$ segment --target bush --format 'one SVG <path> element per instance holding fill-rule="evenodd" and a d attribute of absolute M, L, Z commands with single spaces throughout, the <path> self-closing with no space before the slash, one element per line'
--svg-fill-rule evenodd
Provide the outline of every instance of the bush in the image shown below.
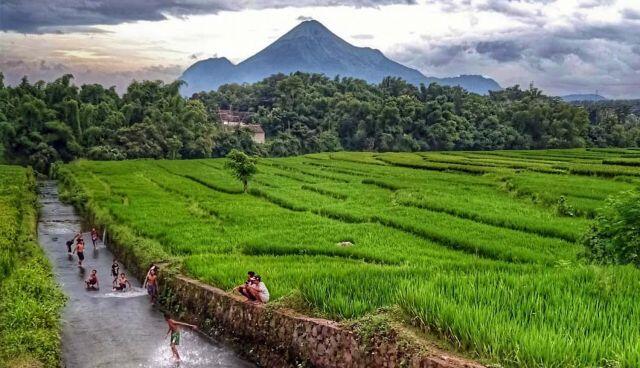
<path fill-rule="evenodd" d="M 596 263 L 613 264 L 633 264 L 640 267 L 640 189 L 624 192 L 617 196 L 607 200 L 607 204 L 601 211 L 584 240 L 588 259 Z"/>
<path fill-rule="evenodd" d="M 570 204 L 567 201 L 565 196 L 560 196 L 556 204 L 556 211 L 557 215 L 561 216 L 572 217 L 576 216 L 576 211 L 574 207 Z"/>

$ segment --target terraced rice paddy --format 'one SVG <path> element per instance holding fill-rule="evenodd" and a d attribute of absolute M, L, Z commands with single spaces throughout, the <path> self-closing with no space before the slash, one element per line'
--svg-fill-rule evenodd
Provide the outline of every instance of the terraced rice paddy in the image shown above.
<path fill-rule="evenodd" d="M 156 259 L 177 258 L 187 273 L 226 290 L 242 282 L 246 270 L 257 270 L 269 286 L 273 299 L 302 298 L 314 313 L 335 319 L 353 319 L 391 309 L 400 310 L 404 319 L 477 359 L 509 367 L 640 366 L 640 271 L 632 267 L 604 267 L 583 264 L 579 241 L 607 197 L 637 186 L 640 181 L 639 150 L 586 150 L 404 153 L 328 153 L 281 159 L 261 159 L 249 192 L 242 195 L 242 186 L 224 168 L 224 160 L 92 162 L 78 161 L 59 170 L 66 187 L 79 190 L 97 219 L 115 231 L 128 234 Z"/>

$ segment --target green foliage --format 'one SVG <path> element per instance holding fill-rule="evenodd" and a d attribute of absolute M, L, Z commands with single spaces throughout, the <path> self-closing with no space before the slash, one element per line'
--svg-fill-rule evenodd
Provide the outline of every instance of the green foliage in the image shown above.
<path fill-rule="evenodd" d="M 558 215 L 563 216 L 567 216 L 572 217 L 576 215 L 576 213 L 575 209 L 571 205 L 567 203 L 567 198 L 566 200 L 565 196 L 560 196 L 556 205 L 556 211 Z"/>
<path fill-rule="evenodd" d="M 640 267 L 640 190 L 636 190 L 624 192 L 607 200 L 607 204 L 602 209 L 585 239 L 584 244 L 587 250 L 587 257 L 594 262 L 608 264 L 633 264 Z"/>
<path fill-rule="evenodd" d="M 243 190 L 246 194 L 248 187 L 248 182 L 253 176 L 257 171 L 256 162 L 257 164 L 257 159 L 254 157 L 250 157 L 243 152 L 234 149 L 226 156 L 228 160 L 225 166 L 230 169 L 233 173 L 235 177 L 243 183 Z"/>
<path fill-rule="evenodd" d="M 130 235 L 131 251 L 146 261 L 171 258 L 181 261 L 185 273 L 227 290 L 241 283 L 247 270 L 259 271 L 276 302 L 294 295 L 305 311 L 335 319 L 377 318 L 380 310 L 399 310 L 409 323 L 469 354 L 507 367 L 637 367 L 640 360 L 636 342 L 640 339 L 640 315 L 634 312 L 640 299 L 640 270 L 632 266 L 581 264 L 582 245 L 577 241 L 590 227 L 589 215 L 604 204 L 608 196 L 632 189 L 635 183 L 571 170 L 575 165 L 600 170 L 603 160 L 615 160 L 639 153 L 635 150 L 611 150 L 563 149 L 526 151 L 388 153 L 350 152 L 321 153 L 289 158 L 260 159 L 248 194 L 242 194 L 242 187 L 232 172 L 224 169 L 226 160 L 138 160 L 119 162 L 77 161 L 58 170 L 66 187 L 89 203 L 90 211 L 113 229 L 125 228 Z M 361 330 L 363 337 L 384 331 L 384 323 L 372 323 Z M 626 166 L 634 175 L 640 168 Z"/>
<path fill-rule="evenodd" d="M 59 313 L 64 303 L 64 297 L 54 280 L 48 260 L 35 240 L 36 234 L 35 181 L 29 170 L 12 166 L 0 166 L 0 296 L 0 361 L 8 367 L 21 366 L 32 366 L 57 367 L 60 361 Z"/>
<path fill-rule="evenodd" d="M 68 162 L 80 157 L 98 160 L 116 160 L 142 158 L 194 158 L 225 157 L 233 148 L 252 155 L 280 157 L 318 152 L 332 152 L 342 150 L 387 151 L 531 149 L 595 146 L 600 147 L 637 146 L 640 142 L 640 122 L 637 111 L 623 106 L 586 106 L 587 110 L 544 95 L 533 87 L 523 90 L 516 86 L 484 96 L 469 93 L 458 87 L 445 87 L 434 84 L 417 88 L 397 78 L 387 78 L 377 86 L 351 78 L 327 78 L 318 74 L 295 73 L 290 75 L 274 75 L 254 84 L 222 86 L 216 91 L 198 93 L 188 100 L 179 95 L 180 82 L 134 81 L 120 97 L 115 91 L 96 84 L 75 86 L 71 75 L 65 75 L 51 83 L 39 82 L 31 84 L 26 78 L 16 87 L 0 85 L 0 145 L 8 162 L 32 165 L 38 171 L 46 173 L 51 163 L 60 160 Z M 266 132 L 267 144 L 256 144 L 248 130 L 224 127 L 219 123 L 218 110 L 230 108 L 252 113 L 250 122 L 261 125 Z"/>
<path fill-rule="evenodd" d="M 83 157 L 98 160 L 120 160 L 130 158 L 187 158 L 223 156 L 232 148 L 241 148 L 247 151 L 257 151 L 256 146 L 246 132 L 235 134 L 222 130 L 200 101 L 183 99 L 178 92 L 179 83 L 164 84 L 158 81 L 133 82 L 122 97 L 118 96 L 113 89 L 106 89 L 99 85 L 73 86 L 71 75 L 66 75 L 50 83 L 39 82 L 32 85 L 25 79 L 16 87 L 0 86 L 0 144 L 3 148 L 5 158 L 10 162 L 30 165 L 39 172 L 46 173 L 53 162 L 60 160 L 66 162 Z"/>

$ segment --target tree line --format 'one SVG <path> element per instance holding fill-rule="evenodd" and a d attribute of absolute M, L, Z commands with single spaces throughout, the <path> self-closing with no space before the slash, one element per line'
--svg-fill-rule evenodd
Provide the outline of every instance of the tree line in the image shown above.
<path fill-rule="evenodd" d="M 589 132 L 589 143 L 594 146 L 601 147 L 626 147 L 637 146 L 639 142 L 640 131 L 639 127 L 640 111 L 640 100 L 619 100 L 587 101 L 573 102 L 574 105 L 583 107 L 587 112 L 592 128 Z"/>
<path fill-rule="evenodd" d="M 17 86 L 5 86 L 0 72 L 0 153 L 6 162 L 32 165 L 37 171 L 46 172 L 52 162 L 77 159 L 114 160 L 141 158 L 187 158 L 220 157 L 235 149 L 254 155 L 283 156 L 325 151 L 348 150 L 383 151 L 526 149 L 561 148 L 591 146 L 637 146 L 640 142 L 640 123 L 637 114 L 617 114 L 608 107 L 598 108 L 598 114 L 607 117 L 590 121 L 591 112 L 583 107 L 564 103 L 560 99 L 546 96 L 531 85 L 527 90 L 516 86 L 482 96 L 458 88 L 433 85 L 417 87 L 398 78 L 387 77 L 379 85 L 352 78 L 329 78 L 318 74 L 296 73 L 289 75 L 277 74 L 253 84 L 221 86 L 217 91 L 202 92 L 185 99 L 179 94 L 183 82 L 133 81 L 121 96 L 113 89 L 97 84 L 73 85 L 73 75 L 65 75 L 49 83 L 41 81 L 31 84 L 25 76 Z M 268 139 L 265 144 L 255 144 L 248 129 L 222 129 L 217 113 L 218 108 L 252 112 L 251 122 L 262 125 Z"/>

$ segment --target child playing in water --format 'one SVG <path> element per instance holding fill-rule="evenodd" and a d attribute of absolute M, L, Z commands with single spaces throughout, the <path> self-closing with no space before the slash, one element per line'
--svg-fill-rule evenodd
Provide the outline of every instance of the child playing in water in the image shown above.
<path fill-rule="evenodd" d="M 159 267 L 153 263 L 152 263 L 145 277 L 145 281 L 143 283 L 143 288 L 146 288 L 147 284 L 147 280 L 152 271 L 154 271 L 156 275 L 157 275 L 159 271 Z"/>
<path fill-rule="evenodd" d="M 96 243 L 98 239 L 98 234 L 95 228 L 92 228 L 91 233 L 91 238 L 93 245 L 94 249 L 96 249 Z"/>
<path fill-rule="evenodd" d="M 121 273 L 119 278 L 115 279 L 113 283 L 113 291 L 124 291 L 128 287 L 129 290 L 131 290 L 131 285 L 127 278 L 126 279 L 125 273 Z"/>
<path fill-rule="evenodd" d="M 97 270 L 93 269 L 88 279 L 85 281 L 87 290 L 99 290 L 99 282 L 97 276 Z"/>
<path fill-rule="evenodd" d="M 74 239 L 68 240 L 66 243 L 68 254 L 72 254 L 72 248 L 74 241 L 75 237 Z"/>
<path fill-rule="evenodd" d="M 147 277 L 145 281 L 146 288 L 149 295 L 151 299 L 151 304 L 155 304 L 157 297 L 157 276 L 155 270 L 156 269 L 152 269 Z"/>
<path fill-rule="evenodd" d="M 114 284 L 119 274 L 119 265 L 116 258 L 114 258 L 111 267 L 111 275 L 114 279 Z"/>
<path fill-rule="evenodd" d="M 170 318 L 169 314 L 165 313 L 164 316 L 169 328 L 167 334 L 168 337 L 170 333 L 170 345 L 173 355 L 177 362 L 180 362 L 180 356 L 177 350 L 177 346 L 179 345 L 180 341 L 180 333 L 179 326 L 183 326 L 193 328 L 191 329 L 197 330 L 197 326 L 177 321 Z"/>
<path fill-rule="evenodd" d="M 83 238 L 79 238 L 78 237 L 76 246 L 72 253 L 77 253 L 78 257 L 78 267 L 82 267 L 82 263 L 84 259 L 84 243 L 82 239 Z"/>

